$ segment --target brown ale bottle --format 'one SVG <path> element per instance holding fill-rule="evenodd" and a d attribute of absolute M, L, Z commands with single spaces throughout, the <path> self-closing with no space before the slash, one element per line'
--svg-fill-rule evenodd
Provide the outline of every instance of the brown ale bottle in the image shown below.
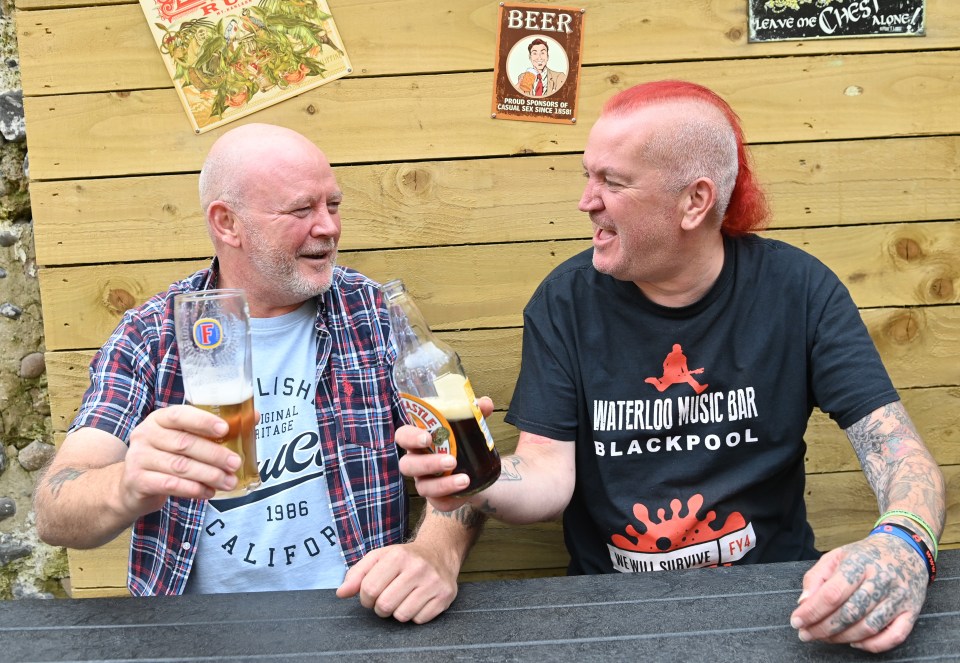
<path fill-rule="evenodd" d="M 496 481 L 501 471 L 500 459 L 491 434 L 479 408 L 471 385 L 464 372 L 458 354 L 434 335 L 401 280 L 393 280 L 382 286 L 389 312 L 392 333 L 399 351 L 394 370 L 394 376 L 405 411 L 412 423 L 429 432 L 434 440 L 430 451 L 437 453 L 449 453 L 457 459 L 456 468 L 447 474 L 463 473 L 470 477 L 470 483 L 458 496 L 470 495 L 484 489 Z"/>

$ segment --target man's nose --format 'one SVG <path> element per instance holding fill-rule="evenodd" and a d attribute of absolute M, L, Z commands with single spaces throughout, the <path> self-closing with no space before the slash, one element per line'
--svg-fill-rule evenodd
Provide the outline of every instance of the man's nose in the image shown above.
<path fill-rule="evenodd" d="M 316 237 L 332 236 L 337 234 L 339 229 L 339 222 L 337 217 L 333 215 L 324 207 L 313 216 L 310 231 L 311 236 Z"/>
<path fill-rule="evenodd" d="M 588 212 L 600 209 L 602 206 L 600 199 L 596 192 L 596 184 L 590 181 L 588 181 L 584 188 L 584 190 L 578 205 L 578 209 L 583 212 Z"/>

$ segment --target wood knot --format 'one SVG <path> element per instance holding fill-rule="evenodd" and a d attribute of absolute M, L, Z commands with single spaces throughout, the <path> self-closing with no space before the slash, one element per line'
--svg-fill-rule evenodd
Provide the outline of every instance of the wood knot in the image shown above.
<path fill-rule="evenodd" d="M 611 85 L 616 85 L 620 83 L 620 76 L 617 74 L 612 74 L 606 78 Z"/>
<path fill-rule="evenodd" d="M 427 169 L 415 167 L 401 169 L 398 177 L 401 190 L 406 194 L 411 195 L 423 195 L 430 190 L 433 178 L 431 172 Z"/>
<path fill-rule="evenodd" d="M 166 203 L 162 206 L 162 210 L 169 215 L 174 216 L 178 213 L 178 209 L 175 204 Z"/>
<path fill-rule="evenodd" d="M 908 344 L 913 342 L 920 336 L 921 324 L 912 311 L 904 311 L 895 315 L 885 324 L 884 333 L 886 337 L 895 343 L 900 344 Z"/>
<path fill-rule="evenodd" d="M 108 291 L 106 298 L 106 306 L 112 312 L 121 315 L 128 310 L 135 306 L 135 299 L 131 293 L 123 289 L 116 288 Z"/>
<path fill-rule="evenodd" d="M 898 257 L 904 260 L 911 261 L 923 257 L 923 252 L 918 242 L 909 238 L 899 238 L 895 244 L 895 249 Z"/>
<path fill-rule="evenodd" d="M 954 299 L 954 294 L 955 290 L 953 280 L 948 277 L 937 277 L 930 283 L 929 292 L 934 300 L 944 302 L 942 301 L 952 302 Z"/>
<path fill-rule="evenodd" d="M 738 42 L 741 38 L 744 32 L 739 28 L 733 27 L 725 33 L 726 38 L 733 42 Z"/>
<path fill-rule="evenodd" d="M 312 115 L 316 114 L 317 110 L 315 106 L 313 104 L 309 104 L 306 108 L 305 111 L 306 109 L 307 114 Z"/>

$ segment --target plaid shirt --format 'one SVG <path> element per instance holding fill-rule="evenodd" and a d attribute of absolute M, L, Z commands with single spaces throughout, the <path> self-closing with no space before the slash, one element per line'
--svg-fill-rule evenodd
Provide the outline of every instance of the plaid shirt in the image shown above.
<path fill-rule="evenodd" d="M 389 342 L 389 318 L 376 283 L 354 271 L 339 267 L 334 270 L 332 287 L 317 300 L 317 384 L 315 404 L 323 452 L 326 481 L 341 547 L 347 564 L 352 566 L 369 550 L 401 542 L 407 532 L 407 503 L 393 438 L 396 427 L 406 421 L 391 377 L 396 350 Z M 216 288 L 217 262 L 176 284 L 125 315 L 114 333 L 93 359 L 90 368 L 91 382 L 70 431 L 88 426 L 109 432 L 129 445 L 130 432 L 153 410 L 185 402 L 173 321 L 173 298 L 177 293 Z M 128 587 L 134 596 L 183 593 L 194 560 L 206 501 L 170 498 L 161 509 L 134 522 L 129 562 Z"/>

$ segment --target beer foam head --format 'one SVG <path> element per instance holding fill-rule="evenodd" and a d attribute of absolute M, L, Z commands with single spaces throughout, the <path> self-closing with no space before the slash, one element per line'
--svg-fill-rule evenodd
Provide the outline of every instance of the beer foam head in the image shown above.
<path fill-rule="evenodd" d="M 185 384 L 186 397 L 190 403 L 204 405 L 222 405 L 239 404 L 252 397 L 253 393 L 252 385 L 247 381 L 236 379 L 235 380 L 194 385 L 191 387 Z"/>
<path fill-rule="evenodd" d="M 434 380 L 434 385 L 438 396 L 425 399 L 429 404 L 435 407 L 449 420 L 460 420 L 474 417 L 473 406 L 471 395 L 467 388 L 466 378 L 460 374 L 448 373 Z"/>

